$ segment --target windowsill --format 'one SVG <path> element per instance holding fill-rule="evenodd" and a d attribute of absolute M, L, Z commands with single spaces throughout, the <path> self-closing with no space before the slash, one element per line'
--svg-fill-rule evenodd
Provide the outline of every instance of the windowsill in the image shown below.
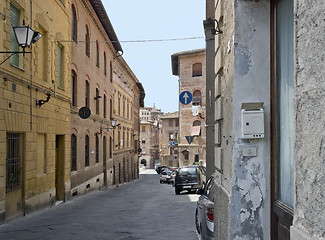
<path fill-rule="evenodd" d="M 25 72 L 25 69 L 21 67 L 14 64 L 10 63 L 11 66 Z"/>

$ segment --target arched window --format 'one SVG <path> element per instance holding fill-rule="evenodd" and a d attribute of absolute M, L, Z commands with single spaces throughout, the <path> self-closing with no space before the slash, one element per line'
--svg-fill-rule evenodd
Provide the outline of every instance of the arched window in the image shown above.
<path fill-rule="evenodd" d="M 96 40 L 96 65 L 99 69 L 99 47 L 98 40 Z"/>
<path fill-rule="evenodd" d="M 86 49 L 85 47 L 86 54 L 89 58 L 90 56 L 90 36 L 88 27 L 86 24 L 86 30 L 85 41 Z"/>
<path fill-rule="evenodd" d="M 74 70 L 72 70 L 71 75 L 71 102 L 72 106 L 77 106 L 77 75 Z"/>
<path fill-rule="evenodd" d="M 89 102 L 90 96 L 90 88 L 89 83 L 86 79 L 85 83 L 86 87 L 85 88 L 85 106 L 89 108 L 90 106 L 90 100 Z"/>
<path fill-rule="evenodd" d="M 110 119 L 114 118 L 113 117 L 113 108 L 112 99 L 110 99 L 110 103 L 109 107 L 110 107 L 109 111 L 110 115 Z"/>
<path fill-rule="evenodd" d="M 201 126 L 201 122 L 197 120 L 193 122 L 193 126 Z"/>
<path fill-rule="evenodd" d="M 193 92 L 193 95 L 192 104 L 195 106 L 203 105 L 201 103 L 201 92 L 198 90 L 197 90 Z"/>
<path fill-rule="evenodd" d="M 107 141 L 105 135 L 103 138 L 103 165 L 106 166 L 107 156 Z"/>
<path fill-rule="evenodd" d="M 182 151 L 183 156 L 185 160 L 189 160 L 189 151 L 187 150 L 183 150 L 185 151 Z"/>
<path fill-rule="evenodd" d="M 71 137 L 71 171 L 76 171 L 77 169 L 77 138 L 75 134 L 72 134 Z"/>
<path fill-rule="evenodd" d="M 104 74 L 106 77 L 107 73 L 107 63 L 106 58 L 106 54 L 104 51 L 104 57 L 103 55 L 104 61 Z"/>
<path fill-rule="evenodd" d="M 112 84 L 113 75 L 112 62 L 111 60 L 110 62 L 110 81 Z"/>
<path fill-rule="evenodd" d="M 97 134 L 96 133 L 95 140 L 95 159 L 96 163 L 99 163 L 99 138 Z"/>
<path fill-rule="evenodd" d="M 107 99 L 106 94 L 104 94 L 103 105 L 103 117 L 106 118 L 107 118 Z"/>
<path fill-rule="evenodd" d="M 77 18 L 76 9 L 74 4 L 72 4 L 72 24 L 71 22 L 72 31 L 71 36 L 72 34 L 72 40 L 75 42 L 77 42 Z"/>
<path fill-rule="evenodd" d="M 96 114 L 99 115 L 99 97 L 100 97 L 99 93 L 99 89 L 97 87 L 96 90 L 96 96 L 95 94 L 96 98 Z"/>
<path fill-rule="evenodd" d="M 197 120 L 193 122 L 193 128 L 192 126 L 191 136 L 200 136 L 201 134 L 201 122 Z"/>
<path fill-rule="evenodd" d="M 195 63 L 194 65 L 193 63 L 192 70 L 192 77 L 195 77 L 202 76 L 202 64 L 200 63 Z"/>
<path fill-rule="evenodd" d="M 89 148 L 90 150 L 89 145 L 89 137 L 87 134 L 85 137 L 85 166 L 89 166 Z"/>

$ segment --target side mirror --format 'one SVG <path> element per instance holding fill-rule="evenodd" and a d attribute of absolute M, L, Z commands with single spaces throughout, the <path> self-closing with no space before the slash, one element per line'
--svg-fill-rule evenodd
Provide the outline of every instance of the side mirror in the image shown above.
<path fill-rule="evenodd" d="M 202 195 L 203 193 L 203 189 L 197 189 L 196 192 L 197 195 Z"/>

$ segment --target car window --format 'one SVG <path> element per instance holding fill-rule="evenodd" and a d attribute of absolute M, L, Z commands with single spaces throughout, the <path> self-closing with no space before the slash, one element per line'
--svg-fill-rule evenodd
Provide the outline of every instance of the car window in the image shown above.
<path fill-rule="evenodd" d="M 196 175 L 196 168 L 182 168 L 179 170 L 179 174 L 180 176 L 191 175 Z"/>

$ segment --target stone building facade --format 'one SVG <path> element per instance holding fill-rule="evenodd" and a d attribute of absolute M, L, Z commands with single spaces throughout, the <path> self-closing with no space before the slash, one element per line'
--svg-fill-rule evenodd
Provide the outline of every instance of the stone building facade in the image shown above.
<path fill-rule="evenodd" d="M 81 0 L 73 0 L 71 6 L 72 18 L 72 33 L 71 38 L 72 42 L 71 71 L 71 171 L 71 194 L 75 196 L 87 193 L 89 191 L 113 184 L 113 148 L 112 150 L 113 138 L 111 127 L 113 96 L 113 60 L 122 50 L 115 33 L 111 25 L 104 8 L 100 5 L 100 1 L 96 0 L 85 1 Z M 78 113 L 81 108 L 90 110 L 90 116 L 86 118 Z M 111 39 L 116 41 L 113 45 Z"/>
<path fill-rule="evenodd" d="M 199 49 L 197 50 L 192 50 L 173 54 L 171 57 L 172 63 L 172 71 L 173 75 L 179 76 L 179 92 L 181 95 L 184 91 L 188 91 L 192 96 L 192 101 L 189 103 L 190 96 L 187 94 L 184 98 L 185 104 L 179 102 L 179 141 L 178 145 L 179 159 L 179 166 L 184 166 L 198 164 L 201 159 L 203 163 L 206 163 L 206 141 L 205 118 L 205 110 L 206 98 L 205 94 L 206 90 L 206 74 L 205 67 L 206 69 L 205 49 Z"/>
<path fill-rule="evenodd" d="M 140 163 L 144 166 L 150 168 L 154 168 L 155 164 L 159 164 L 159 145 L 160 137 L 161 119 L 160 119 L 163 114 L 162 110 L 154 107 L 144 107 L 140 109 L 140 148 L 141 150 L 140 155 L 141 155 L 140 159 Z"/>
<path fill-rule="evenodd" d="M 139 117 L 140 111 L 140 105 L 142 105 L 144 90 L 141 84 L 125 61 L 122 56 L 114 57 L 113 68 L 113 83 L 114 87 L 113 104 L 113 119 L 117 120 L 117 125 L 113 129 L 113 184 L 124 183 L 138 178 L 139 159 L 138 154 L 139 145 L 140 123 Z"/>
<path fill-rule="evenodd" d="M 321 104 L 323 99 L 324 51 L 318 51 L 324 44 L 324 13 L 325 5 L 323 1 L 316 1 L 311 7 L 309 3 L 297 0 L 263 1 L 234 1 L 206 0 L 206 19 L 204 23 L 207 54 L 207 97 L 207 103 L 212 103 L 207 112 L 207 126 L 214 125 L 213 129 L 207 128 L 208 143 L 207 156 L 214 156 L 214 170 L 217 174 L 215 204 L 215 239 L 324 239 L 324 198 L 321 193 L 324 182 L 324 165 L 323 146 L 324 118 L 321 114 L 324 108 Z M 252 114 L 258 118 L 251 119 L 247 114 Z"/>
<path fill-rule="evenodd" d="M 160 141 L 160 162 L 162 166 L 177 167 L 179 167 L 178 145 L 179 139 L 179 113 L 177 112 L 170 112 L 172 113 L 167 113 L 163 116 L 161 118 Z"/>
<path fill-rule="evenodd" d="M 22 25 L 23 21 L 34 30 L 40 32 L 43 36 L 30 48 L 25 48 L 32 53 L 17 54 L 4 61 L 10 55 L 1 53 L 0 58 L 1 63 L 0 68 L 1 83 L 0 90 L 0 221 L 6 220 L 27 214 L 38 209 L 51 206 L 57 201 L 65 201 L 69 199 L 70 187 L 70 69 L 71 46 L 66 40 L 71 40 L 70 16 L 71 8 L 69 1 L 16 0 L 16 1 L 5 0 L 0 2 L 0 47 L 1 51 L 23 51 L 18 46 L 14 35 L 11 26 Z"/>

